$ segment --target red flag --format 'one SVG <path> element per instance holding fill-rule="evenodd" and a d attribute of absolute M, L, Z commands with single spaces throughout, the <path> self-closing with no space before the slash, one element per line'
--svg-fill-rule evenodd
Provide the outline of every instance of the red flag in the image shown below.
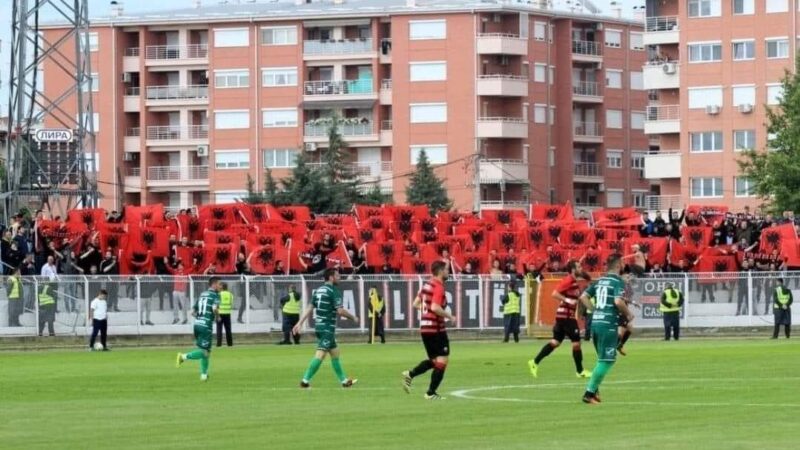
<path fill-rule="evenodd" d="M 483 251 L 476 252 L 462 252 L 455 257 L 457 264 L 463 269 L 469 263 L 472 267 L 472 273 L 477 274 L 481 274 L 488 273 L 490 268 L 488 252 Z"/>
<path fill-rule="evenodd" d="M 511 226 L 517 219 L 525 219 L 526 217 L 525 212 L 520 210 L 481 210 L 481 218 L 486 221 L 494 224 Z"/>
<path fill-rule="evenodd" d="M 783 248 L 784 242 L 795 243 L 797 242 L 797 236 L 795 228 L 792 223 L 771 227 L 762 231 L 759 248 L 762 253 L 768 253 L 774 250 L 780 250 Z"/>
<path fill-rule="evenodd" d="M 128 245 L 128 233 L 120 233 L 100 232 L 100 245 L 101 251 L 104 255 L 106 251 L 111 250 L 114 252 L 121 250 L 127 249 Z"/>
<path fill-rule="evenodd" d="M 126 251 L 121 253 L 120 262 L 120 268 L 121 274 L 128 275 L 145 275 L 154 273 L 154 266 L 153 257 L 151 254 Z"/>
<path fill-rule="evenodd" d="M 526 246 L 528 249 L 535 250 L 543 250 L 547 246 L 549 242 L 548 235 L 548 230 L 544 227 L 532 227 L 525 230 L 525 236 L 527 241 Z"/>
<path fill-rule="evenodd" d="M 632 247 L 634 245 L 639 245 L 640 249 L 646 256 L 648 264 L 652 266 L 653 265 L 658 264 L 662 266 L 666 263 L 668 248 L 668 238 L 634 238 L 625 241 L 625 251 L 627 256 L 633 254 Z"/>
<path fill-rule="evenodd" d="M 697 270 L 704 273 L 711 272 L 733 272 L 738 270 L 736 255 L 722 255 L 704 254 L 697 265 Z M 708 281 L 712 282 L 715 280 L 710 280 Z"/>
<path fill-rule="evenodd" d="M 124 217 L 126 222 L 131 225 L 138 226 L 144 225 L 157 226 L 163 225 L 164 217 L 164 209 L 163 204 L 157 204 L 142 206 L 135 206 L 127 205 L 124 209 Z"/>
<path fill-rule="evenodd" d="M 269 220 L 269 214 L 267 205 L 241 203 L 236 205 L 238 210 L 248 223 L 255 224 L 266 222 Z"/>
<path fill-rule="evenodd" d="M 230 244 L 208 244 L 205 246 L 206 262 L 209 266 L 214 265 L 218 274 L 231 274 L 236 272 L 236 267 L 235 267 L 238 245 Z"/>
<path fill-rule="evenodd" d="M 326 256 L 326 261 L 327 267 L 345 268 L 348 269 L 354 267 L 343 242 L 339 241 L 335 247 L 334 251 L 330 253 Z"/>
<path fill-rule="evenodd" d="M 530 211 L 529 216 L 531 220 L 554 221 L 558 221 L 573 220 L 574 218 L 572 204 L 567 203 L 563 205 L 536 204 L 530 206 Z"/>
<path fill-rule="evenodd" d="M 290 222 L 297 222 L 304 223 L 311 220 L 312 218 L 310 209 L 306 206 L 284 206 L 276 208 L 279 215 L 283 220 Z M 273 216 L 272 220 L 276 220 Z"/>
<path fill-rule="evenodd" d="M 346 215 L 332 215 L 328 216 L 323 216 L 318 219 L 330 227 L 340 228 L 347 227 L 353 227 L 357 225 L 356 221 L 354 216 Z"/>
<path fill-rule="evenodd" d="M 560 241 L 563 245 L 584 246 L 591 246 L 595 244 L 595 235 L 593 230 L 587 228 L 583 229 L 577 228 L 563 228 L 560 237 Z"/>
<path fill-rule="evenodd" d="M 393 220 L 399 222 L 423 220 L 430 217 L 428 207 L 424 205 L 419 205 L 391 206 L 388 205 L 383 208 Z"/>
<path fill-rule="evenodd" d="M 717 222 L 721 223 L 725 221 L 727 214 L 729 210 L 727 206 L 712 206 L 690 205 L 685 208 L 685 213 L 687 217 L 693 216 L 698 217 L 703 217 L 709 225 L 713 225 L 713 223 Z"/>
<path fill-rule="evenodd" d="M 354 212 L 356 217 L 359 222 L 362 222 L 370 218 L 375 217 L 382 217 L 386 214 L 384 208 L 378 206 L 360 205 L 354 205 Z"/>
<path fill-rule="evenodd" d="M 180 229 L 179 238 L 187 237 L 190 241 L 202 240 L 203 236 L 203 230 L 199 218 L 187 214 L 177 215 L 177 221 L 179 225 L 179 231 Z"/>
<path fill-rule="evenodd" d="M 403 242 L 394 241 L 379 243 L 368 243 L 366 249 L 366 262 L 368 267 L 381 267 L 386 264 L 395 269 L 400 269 L 402 264 L 402 259 L 404 255 Z"/>
<path fill-rule="evenodd" d="M 404 257 L 402 263 L 401 272 L 404 274 L 409 274 L 426 275 L 430 273 L 430 268 L 429 264 L 421 258 L 408 257 Z"/>
<path fill-rule="evenodd" d="M 67 221 L 70 222 L 83 222 L 89 230 L 94 230 L 99 229 L 100 226 L 106 222 L 106 215 L 105 210 L 97 208 L 98 209 L 74 209 L 69 211 Z"/>
<path fill-rule="evenodd" d="M 640 213 L 634 208 L 610 208 L 594 210 L 593 215 L 595 226 L 599 228 L 637 228 L 643 223 Z"/>
<path fill-rule="evenodd" d="M 800 243 L 797 241 L 784 240 L 782 243 L 781 255 L 786 262 L 786 266 L 791 269 L 796 269 L 800 268 Z"/>
<path fill-rule="evenodd" d="M 183 264 L 187 273 L 200 274 L 204 272 L 208 265 L 205 249 L 202 247 L 183 247 L 179 246 L 176 251 L 177 257 Z"/>
<path fill-rule="evenodd" d="M 511 231 L 495 231 L 490 234 L 490 249 L 500 252 L 506 252 L 510 250 L 517 252 L 521 251 L 525 246 L 523 239 L 524 235 L 520 235 L 519 233 Z"/>
<path fill-rule="evenodd" d="M 713 230 L 711 227 L 701 226 L 699 227 L 686 227 L 681 230 L 682 237 L 684 238 L 685 246 L 701 253 L 706 247 L 710 245 L 713 239 Z"/>
<path fill-rule="evenodd" d="M 150 252 L 154 258 L 161 258 L 169 256 L 169 237 L 168 232 L 165 228 L 147 227 L 132 227 L 131 237 L 128 242 L 130 250 L 135 253 L 146 254 Z"/>
<path fill-rule="evenodd" d="M 234 244 L 239 245 L 239 237 L 236 233 L 217 231 L 205 231 L 204 236 L 204 241 L 206 245 L 225 244 Z"/>
<path fill-rule="evenodd" d="M 247 245 L 256 246 L 270 246 L 276 248 L 285 246 L 280 234 L 269 234 L 249 233 L 246 238 Z"/>
<path fill-rule="evenodd" d="M 198 209 L 198 216 L 201 222 L 206 224 L 220 222 L 231 226 L 236 220 L 236 205 L 231 204 L 218 205 L 215 204 L 211 205 L 201 205 Z M 213 229 L 210 226 L 206 228 Z"/>
<path fill-rule="evenodd" d="M 249 245 L 248 248 L 248 258 L 250 267 L 253 273 L 267 275 L 271 275 L 274 271 L 277 254 L 278 249 L 270 245 L 256 246 Z"/>
<path fill-rule="evenodd" d="M 390 225 L 390 230 L 395 240 L 404 240 L 411 237 L 415 233 L 421 231 L 421 224 L 417 221 L 393 221 Z"/>
<path fill-rule="evenodd" d="M 606 262 L 609 255 L 608 251 L 600 249 L 587 249 L 580 260 L 581 260 L 583 270 L 592 273 L 599 273 L 604 271 L 606 267 Z"/>
<path fill-rule="evenodd" d="M 460 237 L 464 240 L 463 250 L 472 252 L 476 251 L 480 251 L 484 252 L 488 250 L 489 242 L 489 234 L 482 227 L 466 226 L 457 226 L 454 235 Z"/>

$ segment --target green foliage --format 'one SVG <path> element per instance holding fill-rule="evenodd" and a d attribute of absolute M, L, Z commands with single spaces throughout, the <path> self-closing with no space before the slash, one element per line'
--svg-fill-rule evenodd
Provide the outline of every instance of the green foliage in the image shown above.
<path fill-rule="evenodd" d="M 422 150 L 419 155 L 415 171 L 406 190 L 407 203 L 413 205 L 427 205 L 432 215 L 439 211 L 448 211 L 452 206 L 452 201 L 448 198 L 447 193 L 442 180 L 438 178 L 429 162 L 426 152 Z"/>
<path fill-rule="evenodd" d="M 359 204 L 366 205 L 373 205 L 377 206 L 385 204 L 389 204 L 393 203 L 392 194 L 387 194 L 380 190 L 380 186 L 376 183 L 365 193 L 361 195 L 361 197 L 358 202 Z"/>
<path fill-rule="evenodd" d="M 324 188 L 324 200 L 315 211 L 319 213 L 339 214 L 349 212 L 353 204 L 357 202 L 361 196 L 358 186 L 359 182 L 355 173 L 349 168 L 344 151 L 346 144 L 339 130 L 338 124 L 339 120 L 334 117 L 328 131 L 328 148 L 323 153 L 322 158 L 323 166 L 319 169 Z"/>
<path fill-rule="evenodd" d="M 283 197 L 279 191 L 277 183 L 272 176 L 272 172 L 268 167 L 265 173 L 264 188 L 264 198 L 265 202 L 274 205 L 279 206 L 283 204 L 280 197 Z"/>
<path fill-rule="evenodd" d="M 255 181 L 248 172 L 247 176 L 246 187 L 247 195 L 241 199 L 242 201 L 249 204 L 262 204 L 267 203 L 265 198 L 264 193 L 256 190 L 255 185 Z"/>
<path fill-rule="evenodd" d="M 775 213 L 800 210 L 800 77 L 787 71 L 782 81 L 784 92 L 781 101 L 776 107 L 767 107 L 767 131 L 775 137 L 769 142 L 769 149 L 759 152 L 755 148 L 745 152 L 738 162 L 742 176 L 746 176 L 750 181 L 753 194 L 764 201 L 764 207 L 770 212 Z M 796 62 L 796 68 L 800 70 L 800 62 Z"/>

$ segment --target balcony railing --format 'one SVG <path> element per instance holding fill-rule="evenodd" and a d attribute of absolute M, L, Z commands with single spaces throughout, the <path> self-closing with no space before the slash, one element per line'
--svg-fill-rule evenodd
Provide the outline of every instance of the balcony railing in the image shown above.
<path fill-rule="evenodd" d="M 131 48 L 126 48 L 124 52 L 124 56 L 129 57 L 139 57 L 140 55 L 140 48 L 138 47 L 133 47 Z"/>
<path fill-rule="evenodd" d="M 140 177 L 141 175 L 141 171 L 140 167 L 128 167 L 126 171 L 126 176 L 131 177 Z"/>
<path fill-rule="evenodd" d="M 520 35 L 519 34 L 509 33 L 478 33 L 478 37 L 495 37 L 510 38 L 519 39 Z"/>
<path fill-rule="evenodd" d="M 478 78 L 482 80 L 487 79 L 513 80 L 523 81 L 527 81 L 527 77 L 519 75 L 505 74 L 490 74 L 488 75 L 479 75 Z"/>
<path fill-rule="evenodd" d="M 147 171 L 147 181 L 183 181 L 208 180 L 208 166 L 156 166 L 154 167 L 149 167 Z"/>
<path fill-rule="evenodd" d="M 600 123 L 594 122 L 578 122 L 574 124 L 574 135 L 578 136 L 601 137 L 602 135 L 602 131 Z"/>
<path fill-rule="evenodd" d="M 575 54 L 593 56 L 602 56 L 602 51 L 601 53 L 602 48 L 599 42 L 592 41 L 576 40 L 572 40 L 572 53 Z"/>
<path fill-rule="evenodd" d="M 127 87 L 126 86 L 124 95 L 127 96 L 138 96 L 142 93 L 140 87 Z"/>
<path fill-rule="evenodd" d="M 125 137 L 139 137 L 141 134 L 141 129 L 138 127 L 130 127 L 132 128 L 127 128 L 125 131 Z"/>
<path fill-rule="evenodd" d="M 602 171 L 600 163 L 584 162 L 574 162 L 574 176 L 579 177 L 602 177 Z"/>
<path fill-rule="evenodd" d="M 374 134 L 373 126 L 373 122 L 355 124 L 341 123 L 338 124 L 338 129 L 342 136 L 350 137 L 359 136 L 368 136 Z M 328 136 L 328 132 L 330 128 L 330 124 L 324 124 L 306 123 L 304 126 L 304 136 L 311 137 L 323 137 Z"/>
<path fill-rule="evenodd" d="M 361 79 L 359 80 L 325 81 L 305 81 L 304 88 L 305 95 L 360 95 L 374 93 L 372 79 Z"/>
<path fill-rule="evenodd" d="M 381 123 L 380 127 L 381 131 L 391 131 L 393 128 L 393 124 L 392 120 L 382 120 Z"/>
<path fill-rule="evenodd" d="M 391 90 L 392 88 L 392 79 L 385 79 L 381 80 L 381 87 L 380 85 L 381 90 Z"/>
<path fill-rule="evenodd" d="M 647 210 L 666 210 L 670 208 L 675 209 L 682 209 L 682 199 L 680 195 L 674 195 L 652 196 L 645 196 L 645 203 L 643 208 Z"/>
<path fill-rule="evenodd" d="M 680 109 L 679 105 L 651 105 L 647 106 L 646 117 L 647 121 L 676 120 L 680 120 Z"/>
<path fill-rule="evenodd" d="M 527 123 L 525 119 L 520 117 L 493 117 L 490 116 L 486 117 L 479 117 L 477 122 L 493 122 L 506 123 L 523 124 Z"/>
<path fill-rule="evenodd" d="M 208 85 L 192 85 L 186 86 L 168 85 L 166 86 L 148 86 L 146 89 L 146 98 L 149 100 L 165 100 L 188 99 L 203 99 L 208 98 Z"/>
<path fill-rule="evenodd" d="M 341 55 L 373 52 L 373 42 L 372 38 L 363 38 L 361 39 L 333 40 L 308 40 L 304 41 L 304 55 Z"/>
<path fill-rule="evenodd" d="M 354 162 L 345 164 L 345 169 L 350 171 L 355 175 L 359 177 L 378 177 L 384 174 L 391 173 L 393 169 L 393 165 L 391 161 L 376 161 L 374 162 Z M 307 165 L 313 168 L 322 168 L 327 166 L 327 163 L 307 163 Z"/>
<path fill-rule="evenodd" d="M 600 96 L 599 83 L 596 82 L 586 81 L 573 82 L 573 91 L 574 95 L 585 96 L 593 96 L 598 97 Z"/>
<path fill-rule="evenodd" d="M 168 125 L 166 126 L 147 126 L 147 140 L 161 140 L 208 139 L 208 125 L 175 126 Z"/>
<path fill-rule="evenodd" d="M 647 32 L 678 31 L 678 20 L 677 16 L 656 16 L 654 17 L 649 17 L 646 19 L 645 30 Z"/>
<path fill-rule="evenodd" d="M 167 45 L 147 46 L 145 49 L 145 59 L 150 60 L 163 60 L 186 59 L 204 59 L 208 57 L 208 46 L 205 44 L 193 44 L 189 45 Z"/>

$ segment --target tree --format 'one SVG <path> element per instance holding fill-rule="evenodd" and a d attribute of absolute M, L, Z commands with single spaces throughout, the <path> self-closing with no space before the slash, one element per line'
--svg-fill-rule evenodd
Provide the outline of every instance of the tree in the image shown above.
<path fill-rule="evenodd" d="M 246 189 L 247 195 L 241 199 L 242 201 L 249 204 L 262 204 L 267 202 L 263 193 L 255 190 L 255 182 L 249 173 L 247 174 Z"/>
<path fill-rule="evenodd" d="M 320 171 L 313 169 L 307 165 L 306 156 L 302 151 L 297 156 L 295 166 L 292 171 L 291 176 L 282 180 L 282 184 L 284 189 L 278 197 L 284 200 L 283 204 L 305 205 L 315 212 L 319 212 L 320 205 L 325 202 L 328 194 L 325 191 L 325 185 L 320 177 Z"/>
<path fill-rule="evenodd" d="M 376 183 L 365 193 L 361 195 L 361 197 L 358 201 L 359 204 L 368 205 L 377 205 L 389 204 L 393 203 L 392 195 L 384 193 L 380 188 L 379 184 Z"/>
<path fill-rule="evenodd" d="M 793 75 L 787 70 L 782 81 L 783 95 L 777 107 L 767 107 L 767 130 L 770 136 L 775 136 L 769 141 L 767 151 L 758 152 L 754 149 L 746 151 L 738 162 L 741 174 L 749 180 L 751 192 L 764 201 L 766 209 L 773 213 L 780 213 L 784 211 L 800 211 L 800 74 L 800 59 L 795 61 L 796 69 Z"/>
<path fill-rule="evenodd" d="M 406 191 L 407 202 L 412 205 L 427 205 L 433 215 L 438 211 L 449 210 L 452 206 L 452 201 L 448 198 L 447 193 L 442 181 L 436 176 L 423 148 L 417 159 L 416 170 L 412 176 Z"/>
<path fill-rule="evenodd" d="M 323 154 L 323 164 L 320 170 L 325 187 L 324 192 L 326 201 L 321 204 L 319 210 L 314 212 L 327 213 L 345 213 L 351 210 L 353 204 L 359 200 L 360 195 L 357 176 L 350 168 L 345 160 L 344 148 L 346 144 L 339 130 L 339 119 L 334 117 L 328 130 L 328 147 Z"/>
<path fill-rule="evenodd" d="M 272 176 L 271 169 L 267 168 L 265 175 L 264 186 L 264 202 L 270 204 L 279 206 L 283 204 L 280 197 L 283 197 L 279 191 L 277 183 Z"/>

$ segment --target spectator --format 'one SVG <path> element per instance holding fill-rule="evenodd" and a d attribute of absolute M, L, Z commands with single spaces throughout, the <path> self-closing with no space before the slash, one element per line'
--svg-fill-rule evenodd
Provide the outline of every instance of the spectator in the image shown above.
<path fill-rule="evenodd" d="M 105 283 L 105 288 L 107 292 L 108 311 L 119 312 L 118 303 L 119 284 L 113 277 L 120 274 L 118 261 L 115 255 L 111 250 L 107 250 L 104 257 L 99 266 L 99 273 L 104 276 L 109 277 L 109 282 Z"/>
<path fill-rule="evenodd" d="M 666 227 L 667 223 L 662 216 L 661 211 L 656 211 L 656 217 L 653 223 L 653 230 L 652 235 L 658 237 L 666 237 L 667 235 Z"/>
<path fill-rule="evenodd" d="M 646 238 L 652 236 L 654 232 L 654 225 L 653 221 L 649 218 L 649 214 L 645 212 L 642 215 L 642 224 L 639 228 L 639 232 L 641 237 Z"/>

